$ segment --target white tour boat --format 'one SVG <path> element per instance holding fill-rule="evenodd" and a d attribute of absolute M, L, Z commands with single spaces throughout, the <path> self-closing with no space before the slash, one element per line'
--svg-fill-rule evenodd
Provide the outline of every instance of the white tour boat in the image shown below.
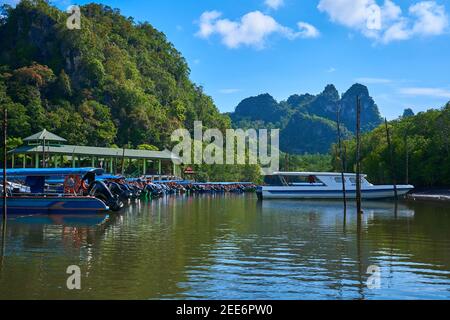
<path fill-rule="evenodd" d="M 343 199 L 342 177 L 340 173 L 322 172 L 324 173 L 314 172 L 277 172 L 273 174 L 265 177 L 265 184 L 257 189 L 257 194 L 260 199 Z M 363 199 L 369 199 L 394 198 L 394 185 L 374 185 L 367 181 L 366 175 L 361 174 L 361 194 Z M 352 173 L 345 173 L 344 176 L 346 193 L 346 197 L 350 199 L 356 198 L 356 174 Z M 396 185 L 398 196 L 404 195 L 415 187 L 411 185 Z"/>

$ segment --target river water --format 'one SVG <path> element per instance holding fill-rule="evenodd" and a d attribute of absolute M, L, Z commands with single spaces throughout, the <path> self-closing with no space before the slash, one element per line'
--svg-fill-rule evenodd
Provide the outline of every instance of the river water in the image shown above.
<path fill-rule="evenodd" d="M 340 202 L 286 201 L 258 201 L 254 195 L 229 195 L 169 196 L 159 200 L 134 202 L 120 214 L 108 217 L 46 216 L 9 217 L 2 257 L 0 263 L 0 299 L 256 299 L 450 299 L 450 206 L 414 203 L 401 203 L 395 208 L 394 202 L 364 202 L 364 217 L 357 219 L 354 206 L 350 206 L 345 216 Z M 72 265 L 79 266 L 81 290 L 69 290 L 66 284 L 68 276 L 67 268 Z"/>

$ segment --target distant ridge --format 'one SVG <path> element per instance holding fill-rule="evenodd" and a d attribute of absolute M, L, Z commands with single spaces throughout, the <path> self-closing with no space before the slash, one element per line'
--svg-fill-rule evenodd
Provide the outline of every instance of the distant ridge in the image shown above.
<path fill-rule="evenodd" d="M 285 101 L 278 102 L 268 93 L 244 99 L 236 107 L 234 112 L 230 114 L 233 126 L 243 128 L 277 128 L 281 129 L 280 140 L 280 146 L 282 151 L 294 154 L 313 153 L 327 153 L 332 145 L 336 140 L 336 117 L 338 108 L 341 107 L 341 121 L 344 134 L 349 136 L 355 132 L 356 124 L 356 98 L 360 96 L 362 108 L 361 119 L 363 131 L 369 131 L 379 126 L 382 122 L 378 107 L 370 95 L 367 87 L 358 83 L 353 85 L 341 96 L 333 84 L 327 85 L 321 93 L 316 95 L 308 94 L 293 94 Z"/>

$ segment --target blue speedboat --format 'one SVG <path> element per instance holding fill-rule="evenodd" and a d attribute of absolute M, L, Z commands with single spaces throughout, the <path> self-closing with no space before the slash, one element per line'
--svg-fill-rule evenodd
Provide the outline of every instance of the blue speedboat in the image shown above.
<path fill-rule="evenodd" d="M 115 210 L 121 207 L 116 198 L 111 193 L 108 188 L 103 188 L 103 182 L 95 180 L 95 176 L 103 174 L 103 169 L 87 168 L 63 168 L 61 169 L 8 169 L 7 172 L 8 188 L 7 206 L 8 214 L 83 214 L 104 213 L 111 209 Z M 64 183 L 50 186 L 47 181 L 56 181 L 60 178 Z M 4 207 L 1 200 L 0 208 Z"/>

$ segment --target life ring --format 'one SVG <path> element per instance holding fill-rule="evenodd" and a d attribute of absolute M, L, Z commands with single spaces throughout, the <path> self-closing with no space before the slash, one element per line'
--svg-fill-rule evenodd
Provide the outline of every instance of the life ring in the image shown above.
<path fill-rule="evenodd" d="M 67 194 L 77 194 L 81 191 L 85 192 L 85 191 L 89 190 L 85 180 L 83 180 L 77 175 L 69 175 L 65 177 L 64 184 L 64 193 Z"/>
<path fill-rule="evenodd" d="M 65 177 L 64 184 L 64 193 L 67 194 L 76 194 L 79 188 L 81 179 L 80 178 L 78 175 L 69 175 Z"/>
<path fill-rule="evenodd" d="M 85 180 L 81 179 L 80 178 L 80 182 L 77 190 L 78 193 L 80 190 L 84 190 L 82 191 L 84 192 L 88 190 L 88 187 Z"/>

